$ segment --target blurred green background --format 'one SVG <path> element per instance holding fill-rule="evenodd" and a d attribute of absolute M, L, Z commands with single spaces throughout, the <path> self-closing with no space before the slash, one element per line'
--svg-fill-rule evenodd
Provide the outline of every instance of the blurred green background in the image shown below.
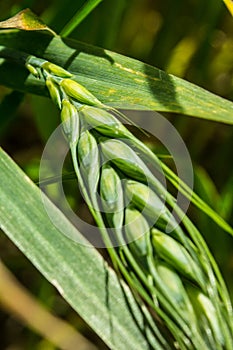
<path fill-rule="evenodd" d="M 156 0 L 120 0 L 110 1 L 104 0 L 69 36 L 75 39 L 106 48 L 140 60 L 185 79 L 221 96 L 233 100 L 233 20 L 221 0 Z M 206 201 L 233 226 L 233 199 L 233 130 L 231 126 L 184 116 L 167 114 L 166 116 L 178 130 L 185 141 L 193 162 L 195 173 L 195 188 L 202 198 Z M 0 87 L 0 101 L 4 101 L 0 106 L 0 137 L 1 145 L 16 161 L 33 180 L 37 181 L 40 158 L 46 141 L 59 122 L 58 111 L 48 99 L 36 96 L 13 93 L 6 87 Z M 44 279 L 18 250 L 4 235 L 0 233 L 0 257 L 5 264 L 30 291 L 51 311 L 72 324 L 101 349 L 107 348 L 59 295 L 55 289 Z M 28 7 L 43 19 L 45 23 L 58 33 L 84 3 L 84 0 L 14 1 L 0 1 L 0 20 L 4 20 Z M 233 300 L 233 239 L 192 206 L 189 213 L 207 241 L 217 261 L 226 280 Z M 0 313 L 0 348 L 9 350 L 28 349 L 55 349 L 53 346 L 17 321 L 15 316 L 1 308 Z M 68 184 L 66 189 L 70 203 L 74 206 L 80 204 L 73 195 L 72 184 Z"/>

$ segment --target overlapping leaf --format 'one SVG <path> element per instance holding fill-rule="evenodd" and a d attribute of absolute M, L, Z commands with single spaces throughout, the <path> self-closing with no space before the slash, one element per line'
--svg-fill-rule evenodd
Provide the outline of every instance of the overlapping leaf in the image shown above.
<path fill-rule="evenodd" d="M 7 47 L 23 51 L 41 57 L 65 67 L 73 73 L 78 81 L 93 93 L 102 101 L 118 108 L 123 108 L 143 110 L 153 110 L 179 113 L 229 124 L 233 124 L 233 103 L 209 92 L 197 86 L 134 59 L 76 41 L 54 37 L 48 34 L 41 32 L 16 31 L 12 30 L 7 31 L 3 30 L 0 34 L 0 56 L 4 57 Z M 48 94 L 43 84 L 28 74 L 23 67 L 19 67 L 15 62 L 10 63 L 0 58 L 0 83 L 11 87 L 15 89 L 43 95 Z"/>

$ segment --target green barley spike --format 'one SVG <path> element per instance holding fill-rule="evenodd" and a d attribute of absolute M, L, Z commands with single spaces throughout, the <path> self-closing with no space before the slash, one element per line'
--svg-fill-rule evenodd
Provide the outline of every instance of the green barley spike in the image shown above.
<path fill-rule="evenodd" d="M 81 174 L 86 187 L 87 203 L 91 208 L 91 201 L 97 203 L 98 188 L 103 207 L 108 212 L 101 214 L 92 212 L 103 233 L 101 215 L 106 216 L 111 222 L 121 242 L 126 238 L 133 239 L 143 231 L 147 232 L 144 236 L 130 243 L 128 247 L 116 252 L 124 254 L 117 257 L 109 251 L 113 260 L 117 261 L 126 278 L 133 275 L 134 288 L 143 295 L 152 309 L 156 310 L 161 319 L 171 332 L 177 341 L 177 348 L 186 350 L 232 350 L 232 334 L 228 328 L 229 318 L 225 305 L 221 299 L 228 300 L 228 296 L 224 289 L 218 296 L 221 285 L 219 276 L 215 276 L 215 272 L 208 274 L 204 266 L 208 265 L 210 270 L 214 265 L 207 250 L 203 253 L 206 248 L 200 249 L 198 232 L 186 226 L 188 220 L 184 221 L 184 232 L 176 223 L 167 206 L 166 199 L 171 208 L 175 202 L 173 198 L 140 158 L 139 154 L 147 155 L 147 147 L 137 139 L 114 117 L 107 110 L 115 110 L 106 106 L 84 87 L 72 79 L 72 74 L 60 67 L 43 60 L 34 57 L 27 61 L 36 68 L 31 70 L 35 75 L 37 68 L 44 70 L 51 96 L 57 105 L 62 108 L 62 120 L 67 121 L 66 130 L 69 140 L 78 141 L 77 151 L 80 169 L 76 173 Z M 77 133 L 77 128 L 68 116 L 79 112 L 81 118 L 82 128 L 94 128 L 97 132 L 92 132 L 83 129 L 81 134 Z M 193 309 L 199 321 L 203 339 L 200 339 L 199 324 L 194 331 L 190 330 L 189 320 L 195 320 Z M 154 216 L 158 216 L 158 226 L 160 230 L 153 228 L 149 231 L 148 226 Z M 170 220 L 173 230 L 170 236 L 163 232 L 163 226 Z M 157 166 L 158 161 L 148 148 L 149 159 L 154 161 Z M 132 269 L 129 275 L 122 267 L 127 260 L 126 267 Z M 194 298 L 190 291 L 190 285 L 197 290 Z M 141 265 L 140 255 L 145 257 L 147 263 Z M 143 282 L 146 287 L 146 295 L 142 289 L 139 280 Z M 100 175 L 100 159 L 109 164 L 102 166 Z M 76 158 L 76 149 L 72 147 L 73 160 Z M 192 237 L 192 242 L 189 237 L 184 239 L 186 232 Z M 212 288 L 211 277 L 215 284 L 216 288 Z M 172 309 L 178 318 L 173 318 Z M 126 185 L 122 187 L 122 176 Z M 124 230 L 122 225 L 123 219 L 126 226 Z M 123 255 L 126 260 L 119 262 Z M 165 203 L 161 203 L 161 198 L 165 198 Z M 72 128 L 76 128 L 73 135 L 71 131 Z M 172 302 L 178 306 L 172 308 Z M 159 304 L 163 310 L 158 310 Z M 62 96 L 63 102 L 58 101 Z M 76 103 L 83 104 L 82 108 Z M 161 286 L 157 283 L 160 278 Z M 121 207 L 126 204 L 125 210 Z M 144 212 L 139 215 L 139 210 Z M 151 294 L 148 300 L 148 292 Z M 99 150 L 97 140 L 100 144 Z"/>

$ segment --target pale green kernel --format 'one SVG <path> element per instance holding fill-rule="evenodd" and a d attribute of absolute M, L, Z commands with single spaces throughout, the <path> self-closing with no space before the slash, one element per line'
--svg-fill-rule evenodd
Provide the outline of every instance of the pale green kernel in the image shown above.
<path fill-rule="evenodd" d="M 46 80 L 46 85 L 49 91 L 51 98 L 56 105 L 61 109 L 61 98 L 59 90 L 54 83 L 51 78 L 48 77 Z"/>
<path fill-rule="evenodd" d="M 84 106 L 80 108 L 80 117 L 84 117 L 82 118 L 90 125 L 105 136 L 112 137 L 127 138 L 132 137 L 132 135 L 120 121 L 110 113 L 108 111 L 98 108 L 91 106 Z"/>
<path fill-rule="evenodd" d="M 60 83 L 60 85 L 64 90 L 67 95 L 77 100 L 78 102 L 99 107 L 103 107 L 103 105 L 93 94 L 80 84 L 77 82 L 71 79 L 62 79 Z"/>
<path fill-rule="evenodd" d="M 102 167 L 101 178 L 100 193 L 103 200 L 107 209 L 112 212 L 116 211 L 119 207 L 118 200 L 119 202 L 119 194 L 121 194 L 121 191 L 119 191 L 121 188 L 121 184 L 120 179 L 115 170 L 111 167 L 107 165 L 106 165 Z M 121 198 L 122 203 L 123 202 L 123 198 Z"/>
<path fill-rule="evenodd" d="M 187 251 L 181 244 L 171 237 L 153 228 L 152 227 L 151 233 L 152 231 L 152 243 L 154 247 L 157 254 L 168 263 L 176 270 L 180 272 L 180 273 L 194 281 L 204 288 L 205 284 L 203 278 L 202 272 L 201 270 Z"/>
<path fill-rule="evenodd" d="M 146 256 L 148 254 L 148 250 L 147 243 L 148 242 L 147 237 L 150 231 L 150 228 L 146 220 L 141 213 L 137 210 L 131 207 L 127 207 L 125 210 L 125 232 L 126 240 L 131 243 L 129 243 L 129 248 L 138 256 L 143 257 L 141 256 Z"/>
<path fill-rule="evenodd" d="M 118 228 L 122 227 L 124 215 L 124 207 L 123 192 L 121 184 L 121 180 L 116 172 L 112 167 L 108 165 L 104 165 L 101 172 L 100 187 L 100 193 L 102 201 L 102 205 L 106 216 L 110 225 L 113 225 L 114 228 Z"/>
<path fill-rule="evenodd" d="M 86 130 L 81 133 L 78 144 L 78 155 L 80 166 L 81 172 L 86 183 L 88 184 L 90 193 L 93 196 L 97 190 L 98 183 L 99 179 L 99 156 L 98 145 L 93 135 L 87 130 Z"/>
<path fill-rule="evenodd" d="M 38 69 L 29 63 L 26 63 L 25 65 L 29 72 L 37 78 L 39 78 L 39 74 Z"/>
<path fill-rule="evenodd" d="M 69 78 L 73 76 L 71 73 L 59 66 L 48 61 L 41 65 L 41 67 L 49 73 L 53 75 L 55 75 L 62 78 Z"/>
<path fill-rule="evenodd" d="M 131 199 L 134 204 L 138 209 L 143 210 L 144 210 L 145 215 L 147 215 L 150 219 L 155 220 L 161 215 L 165 216 L 167 222 L 168 218 L 169 219 L 165 205 L 154 191 L 152 190 L 146 185 L 137 181 L 132 180 L 128 180 L 125 184 L 126 194 L 129 199 Z"/>
<path fill-rule="evenodd" d="M 144 184 L 137 181 L 132 180 L 128 180 L 125 184 L 126 195 L 133 203 L 139 210 L 143 210 L 143 213 L 147 218 L 151 224 L 156 226 L 163 230 L 168 226 L 173 230 L 179 234 L 177 235 L 183 235 L 182 231 L 175 219 L 172 215 L 169 210 L 157 194 L 148 186 Z"/>
<path fill-rule="evenodd" d="M 207 319 L 212 332 L 215 338 L 220 344 L 224 345 L 224 338 L 221 329 L 220 323 L 218 318 L 216 309 L 213 303 L 212 302 L 206 295 L 196 288 L 189 286 L 187 289 L 188 294 L 194 306 L 195 311 L 199 320 L 200 325 L 202 325 L 204 329 L 205 327 L 206 329 L 206 324 L 201 324 L 205 321 L 203 319 L 203 315 L 204 315 L 206 319 Z"/>
<path fill-rule="evenodd" d="M 131 148 L 127 145 L 121 141 L 116 139 L 111 140 L 107 140 L 101 143 L 101 148 L 105 158 L 118 166 L 120 170 L 126 174 L 127 176 L 131 177 L 140 181 L 147 182 L 147 175 L 150 176 L 150 175 L 146 166 L 143 162 Z"/>
<path fill-rule="evenodd" d="M 79 136 L 79 119 L 78 112 L 77 110 L 69 100 L 64 99 L 62 102 L 61 117 L 63 129 L 66 136 L 70 144 L 75 144 L 78 142 Z"/>
<path fill-rule="evenodd" d="M 160 261 L 156 261 L 155 266 L 162 284 L 165 292 L 168 297 L 176 309 L 177 307 L 179 312 L 180 310 L 182 314 L 186 320 L 190 320 L 190 318 L 194 318 L 194 312 L 190 301 L 187 294 L 180 277 L 175 270 L 173 270 L 170 266 L 165 263 Z M 158 286 L 158 288 L 160 287 L 162 286 Z"/>

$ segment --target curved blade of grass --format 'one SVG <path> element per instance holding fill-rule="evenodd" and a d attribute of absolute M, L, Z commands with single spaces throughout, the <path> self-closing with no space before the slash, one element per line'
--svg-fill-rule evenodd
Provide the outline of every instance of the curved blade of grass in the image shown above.
<path fill-rule="evenodd" d="M 232 16 L 233 16 L 233 4 L 232 0 L 223 0 L 223 1 L 227 7 Z"/>
<path fill-rule="evenodd" d="M 4 151 L 0 148 L 0 176 L 1 180 L 0 193 L 0 227 L 38 269 L 59 291 L 64 298 L 108 345 L 112 349 L 118 350 L 131 349 L 137 349 L 148 350 L 152 348 L 150 344 L 158 344 L 150 327 L 145 326 L 145 314 L 138 305 L 130 290 L 125 284 L 120 282 L 113 270 L 109 268 L 96 250 L 86 246 L 86 241 L 58 209 L 43 195 L 44 199 L 52 212 L 56 215 L 61 231 L 68 232 L 78 235 L 80 244 L 76 244 L 59 231 L 50 220 L 42 203 L 40 191 Z M 155 349 L 165 350 L 164 346 Z"/>
<path fill-rule="evenodd" d="M 233 103 L 209 92 L 195 85 L 136 60 L 105 50 L 76 41 L 54 37 L 41 32 L 10 31 L 0 31 L 0 44 L 47 59 L 68 69 L 74 74 L 76 79 L 104 103 L 110 104 L 117 108 L 126 108 L 142 110 L 153 110 L 179 113 L 229 124 L 233 124 Z M 20 68 L 17 64 L 6 62 L 5 59 L 0 59 L 0 83 L 19 90 L 42 95 L 48 95 L 43 83 L 26 72 L 24 68 Z M 0 49 L 0 57 L 4 57 L 6 51 L 3 45 Z"/>
<path fill-rule="evenodd" d="M 186 183 L 179 178 L 178 177 L 175 173 L 171 171 L 167 165 L 161 162 L 161 166 L 165 173 L 167 179 L 182 193 L 197 207 L 207 215 L 218 225 L 227 232 L 233 235 L 233 228 L 214 210 L 204 201 L 194 192 L 189 187 Z"/>
<path fill-rule="evenodd" d="M 66 37 L 86 18 L 95 8 L 99 3 L 103 1 L 104 0 L 87 0 L 81 8 L 66 25 L 62 30 L 60 34 L 61 36 Z"/>

